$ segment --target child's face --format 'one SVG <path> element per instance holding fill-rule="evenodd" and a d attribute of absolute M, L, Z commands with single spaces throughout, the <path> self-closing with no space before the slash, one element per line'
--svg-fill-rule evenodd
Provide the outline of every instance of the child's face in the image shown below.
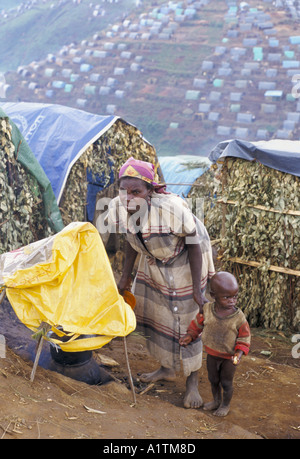
<path fill-rule="evenodd" d="M 221 309 L 231 309 L 235 308 L 237 302 L 238 294 L 238 287 L 232 286 L 234 287 L 224 287 L 218 286 L 218 288 L 213 292 L 211 292 L 211 294 L 215 300 L 217 306 Z"/>

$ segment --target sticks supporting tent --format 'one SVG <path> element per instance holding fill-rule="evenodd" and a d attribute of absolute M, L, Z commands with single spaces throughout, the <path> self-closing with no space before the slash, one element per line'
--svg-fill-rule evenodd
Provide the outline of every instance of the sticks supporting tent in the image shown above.
<path fill-rule="evenodd" d="M 127 347 L 127 343 L 126 338 L 125 336 L 123 340 L 124 344 L 124 348 L 126 360 L 127 367 L 129 379 L 129 381 L 133 396 L 133 400 L 134 406 L 136 403 L 136 397 L 135 390 L 132 377 L 129 361 Z"/>
<path fill-rule="evenodd" d="M 38 338 L 37 350 L 35 359 L 31 374 L 30 381 L 33 382 L 35 377 L 35 375 L 39 361 L 43 345 L 44 337 L 51 328 L 52 327 L 48 324 L 44 322 L 43 321 L 37 331 L 38 332 L 33 335 L 34 338 Z"/>
<path fill-rule="evenodd" d="M 5 297 L 6 291 L 6 290 L 4 287 L 2 291 L 1 288 L 2 288 L 0 285 L 0 306 Z"/>

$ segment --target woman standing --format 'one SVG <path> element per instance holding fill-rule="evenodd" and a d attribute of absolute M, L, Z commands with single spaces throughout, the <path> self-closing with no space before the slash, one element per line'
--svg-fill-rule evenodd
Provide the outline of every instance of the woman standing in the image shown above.
<path fill-rule="evenodd" d="M 188 408 L 198 408 L 203 404 L 198 389 L 198 371 L 202 364 L 202 343 L 200 338 L 185 348 L 180 347 L 178 340 L 184 334 L 191 321 L 207 300 L 204 296 L 207 280 L 215 274 L 209 237 L 204 226 L 192 213 L 183 199 L 176 195 L 166 192 L 164 187 L 158 185 L 154 182 L 155 174 L 153 164 L 131 158 L 121 167 L 119 174 L 120 181 L 119 196 L 111 202 L 107 218 L 109 230 L 126 232 L 127 238 L 126 252 L 123 273 L 118 285 L 120 292 L 130 288 L 132 279 L 131 275 L 137 255 L 140 254 L 138 269 L 132 288 L 137 300 L 136 313 L 138 329 L 147 337 L 147 346 L 150 354 L 160 362 L 160 368 L 152 373 L 143 374 L 140 379 L 145 382 L 154 382 L 160 380 L 174 380 L 177 371 L 179 371 L 181 361 L 186 381 L 186 392 L 183 405 Z"/>

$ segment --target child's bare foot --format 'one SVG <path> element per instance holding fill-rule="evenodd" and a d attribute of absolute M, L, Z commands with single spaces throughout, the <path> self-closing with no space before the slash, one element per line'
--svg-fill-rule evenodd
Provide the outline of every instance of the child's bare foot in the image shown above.
<path fill-rule="evenodd" d="M 186 385 L 186 392 L 184 398 L 184 407 L 187 408 L 191 408 L 195 409 L 199 408 L 203 405 L 203 401 L 198 390 L 198 371 L 195 371 L 190 374 L 187 378 Z"/>
<path fill-rule="evenodd" d="M 147 373 L 143 374 L 140 376 L 140 380 L 143 382 L 149 383 L 159 381 L 159 380 L 174 381 L 176 377 L 175 371 L 172 369 L 167 368 L 163 367 L 160 367 L 159 369 L 151 373 Z"/>
<path fill-rule="evenodd" d="M 228 414 L 230 407 L 228 404 L 227 406 L 221 405 L 213 414 L 213 415 L 221 417 L 224 417 Z"/>
<path fill-rule="evenodd" d="M 213 402 L 209 402 L 205 404 L 204 403 L 203 410 L 205 410 L 210 411 L 218 409 L 221 403 L 220 401 L 211 401 Z"/>

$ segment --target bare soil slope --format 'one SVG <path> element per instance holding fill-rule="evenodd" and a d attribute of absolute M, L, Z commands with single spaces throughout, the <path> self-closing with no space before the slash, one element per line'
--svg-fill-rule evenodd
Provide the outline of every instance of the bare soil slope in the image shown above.
<path fill-rule="evenodd" d="M 135 382 L 137 403 L 134 407 L 132 393 L 129 389 L 123 339 L 117 338 L 101 350 L 94 353 L 96 359 L 100 364 L 100 356 L 104 355 L 113 359 L 120 364 L 109 369 L 116 381 L 103 386 L 90 386 L 42 368 L 38 367 L 34 383 L 29 382 L 33 362 L 24 360 L 8 348 L 5 360 L 0 358 L 0 398 L 1 402 L 0 425 L 0 438 L 11 439 L 72 439 L 79 438 L 102 439 L 164 439 L 251 439 L 257 438 L 300 439 L 299 413 L 300 398 L 299 381 L 299 360 L 291 358 L 291 343 L 282 336 L 270 332 L 254 331 L 253 341 L 251 353 L 241 363 L 236 373 L 235 388 L 231 411 L 226 418 L 218 418 L 202 410 L 186 410 L 182 403 L 185 381 L 182 375 L 178 375 L 175 382 L 159 382 L 150 387 L 139 382 L 138 375 L 143 372 L 155 369 L 158 364 L 148 355 L 143 337 L 136 334 L 127 337 L 128 352 L 132 374 Z M 211 398 L 210 390 L 204 361 L 200 376 L 199 385 L 204 402 Z M 267 357 L 261 354 L 262 349 L 271 351 L 271 356 Z"/>

